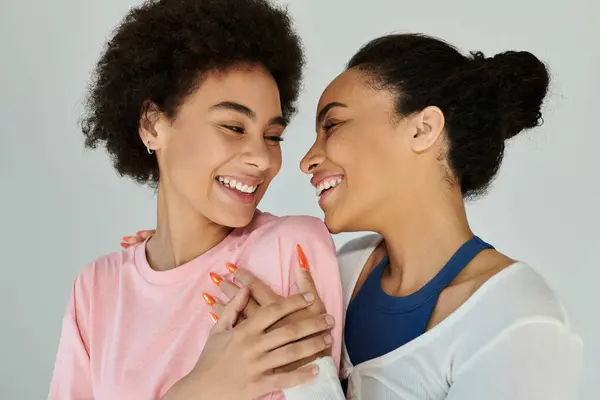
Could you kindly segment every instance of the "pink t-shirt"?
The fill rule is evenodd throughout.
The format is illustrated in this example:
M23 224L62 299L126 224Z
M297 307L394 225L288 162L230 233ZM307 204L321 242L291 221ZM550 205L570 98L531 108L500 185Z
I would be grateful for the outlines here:
M334 245L324 224L316 218L301 216L279 218L258 211L250 226L235 230L214 248L186 264L168 271L159 272L152 269L147 262L144 244L101 257L86 267L75 280L65 316L49 396L49 400L141 400L160 399L170 387L193 368L204 346L213 324L209 317L210 308L203 300L202 293L221 294L209 278L210 271L229 277L225 262L231 262L247 268L281 295L297 293L294 270L297 266L295 244L300 244L307 256L313 277L328 312L336 318L336 326L332 333L334 339L333 356L339 367L344 305ZM283 393L268 394L264 399L284 399Z

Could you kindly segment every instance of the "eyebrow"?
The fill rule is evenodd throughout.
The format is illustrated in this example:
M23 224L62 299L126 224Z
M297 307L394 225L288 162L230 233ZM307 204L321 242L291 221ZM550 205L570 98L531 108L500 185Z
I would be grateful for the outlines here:
M209 111L220 110L228 110L240 113L248 117L252 120L256 120L256 114L253 110L246 106L235 102L226 101L214 105L209 108ZM269 125L279 125L283 127L287 127L287 120L282 116L276 116L269 121Z
M318 114L317 118L317 122L319 126L323 124L323 121L327 113L332 109L338 107L342 107L346 108L348 106L344 104L339 102L330 102L321 109Z

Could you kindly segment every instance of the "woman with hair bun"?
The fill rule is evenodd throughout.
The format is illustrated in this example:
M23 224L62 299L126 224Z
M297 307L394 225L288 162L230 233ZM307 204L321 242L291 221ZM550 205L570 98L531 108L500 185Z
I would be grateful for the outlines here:
M582 371L582 342L557 296L531 266L498 250L473 233L466 215L465 200L485 194L499 169L507 140L542 123L541 109L550 82L546 65L528 51L508 51L487 59L480 51L466 55L439 39L417 34L394 34L373 40L353 55L345 70L324 90L317 109L317 139L302 161L301 169L312 177L327 226L331 233L364 231L377 232L348 242L337 252L346 304L342 376L349 399L376 400L575 400ZM340 385L333 379L319 377L305 398L342 399ZM268 298L269 291L240 270L235 275L252 288L253 298Z

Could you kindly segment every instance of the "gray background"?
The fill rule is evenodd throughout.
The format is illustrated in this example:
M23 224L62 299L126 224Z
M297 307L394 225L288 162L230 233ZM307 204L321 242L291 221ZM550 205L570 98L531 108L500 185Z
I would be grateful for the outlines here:
M320 92L361 44L374 37L394 30L423 32L441 37L466 50L480 49L490 55L509 48L530 50L551 64L554 78L543 127L511 142L505 163L490 195L468 207L475 232L510 255L528 262L541 272L562 297L586 343L586 375L581 399L595 400L594 378L600 378L600 318L598 313L600 272L600 168L597 161L600 138L598 130L600 47L592 37L600 37L599 2L591 0L552 3L540 0L398 1L298 0L290 2L308 53L308 71L299 114L287 132L284 148L284 166L260 208L279 214L304 214L321 215L307 178L298 171L297 164L314 137L314 112ZM87 262L100 255L117 249L120 236L155 226L153 191L116 176L104 152L86 153L76 124L89 74L110 31L136 0L58 0L52 1L0 0L0 269L0 399L45 399L58 340L61 318L73 277ZM336 236L338 245L352 236Z

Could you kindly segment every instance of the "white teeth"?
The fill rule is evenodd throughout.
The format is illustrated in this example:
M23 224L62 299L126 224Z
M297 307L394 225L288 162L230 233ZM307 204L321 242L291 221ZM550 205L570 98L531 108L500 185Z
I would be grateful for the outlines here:
M328 189L336 187L342 180L342 178L338 178L334 179L322 182L318 185L316 189L316 194L318 198L322 193L324 191Z
M255 192L258 186L250 186L241 182L239 182L233 179L229 180L228 178L218 177L217 180L223 184L223 185L233 189L235 189L243 193L247 193L251 194Z

